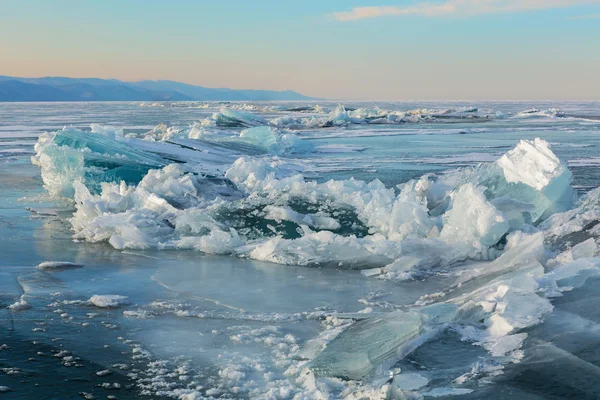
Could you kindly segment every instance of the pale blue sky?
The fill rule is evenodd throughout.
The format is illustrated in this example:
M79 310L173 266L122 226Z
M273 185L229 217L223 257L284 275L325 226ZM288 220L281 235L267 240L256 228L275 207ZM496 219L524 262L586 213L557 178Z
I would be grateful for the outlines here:
M291 89L310 95L330 98L400 100L411 99L600 99L600 0L430 0L427 5L422 1L328 0L265 1L231 0L210 1L196 0L163 1L147 0L0 0L0 75L96 77L127 80L169 79L212 87Z

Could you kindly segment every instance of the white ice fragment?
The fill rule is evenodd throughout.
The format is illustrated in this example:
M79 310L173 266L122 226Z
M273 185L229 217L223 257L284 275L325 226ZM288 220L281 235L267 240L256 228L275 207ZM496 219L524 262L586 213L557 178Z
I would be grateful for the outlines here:
M91 304L97 307L104 308L111 308L129 304L129 300L127 296L115 295L94 295L88 300Z
M12 311L21 311L32 308L31 307L31 305L26 301L25 296L26 295L22 295L19 300L12 304L6 307Z
M342 104L339 104L334 111L331 112L328 117L323 124L325 126L341 126L351 124L354 122L353 118L349 115L345 108Z
M379 211L381 220L379 221L383 227L388 227L389 231L388 235L391 240L401 241L407 238L421 238L428 237L431 231L437 228L438 221L434 218L431 218L427 205L427 199L425 195L428 188L428 184L427 179L422 179L418 181L412 181L402 185L400 194L394 200L390 211L387 204L380 204L381 200L386 201L385 197L380 198L379 193L374 193L374 199L378 202L372 201L367 205L370 212Z
M514 149L509 151L497 160L497 164L502 168L506 181L512 183L523 183L541 192L555 180L564 174L570 178L570 173L567 168L555 154L550 149L549 143L539 138L537 138L532 141L526 140L521 140Z
M380 273L384 273L390 278L395 277L400 278L410 273L412 269L416 267L422 262L421 258L413 256L404 256L395 260L393 263L389 264L382 268L380 268Z
M104 370L103 370L96 372L96 375L101 377L106 376L112 374L112 372L110 370L106 369Z
M161 123L149 131L144 134L143 139L151 141L166 141L174 139L183 136L183 132L179 128L171 126Z
M146 190L151 193L158 195L163 198L170 199L180 199L188 196L192 197L197 194L197 189L195 185L191 174L186 173L186 170L179 164L170 164L161 169L151 170L143 177L138 186L138 187Z
M502 213L497 210L491 203L487 201L481 190L470 184L465 184L452 194L452 203L451 208L444 216L444 225L440 234L440 238L449 242L461 242L469 244L476 248L489 247L497 243L501 238L509 229L509 225Z
M551 151L549 143L541 139L537 138L532 141L524 140L520 141L515 148L509 151L495 162L501 170L504 179L510 184L517 184L512 188L503 188L503 194L513 197L517 200L531 203L536 209L532 212L533 222L537 222L550 212L563 211L571 206L574 198L574 193L571 187L572 174L564 163ZM534 189L537 193L528 193L526 187ZM518 184L525 185L519 188Z
M93 122L90 126L92 133L96 133L104 135L113 140L121 140L123 137L123 128L121 127L118 128L113 126L107 125L101 125Z
M194 122L190 128L189 132L188 133L188 138L191 139L200 139L202 138L210 135L209 131L207 129L197 122Z
M64 269L79 268L83 266L82 264L72 263L74 262L58 261L48 261L38 264L38 269L45 270L57 270Z
M523 342L527 337L527 333L520 333L518 334L508 335L495 338L494 340L488 341L485 343L484 347L489 351L492 356L499 357L505 356L510 353L515 351L521 348Z

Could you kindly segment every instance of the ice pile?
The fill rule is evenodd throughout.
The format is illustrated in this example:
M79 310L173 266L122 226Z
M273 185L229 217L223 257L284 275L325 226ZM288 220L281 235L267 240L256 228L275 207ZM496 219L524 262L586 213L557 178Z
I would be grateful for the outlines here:
M146 140L155 141L168 141L180 137L185 137L185 131L177 127L169 126L165 123L161 123L149 131L144 134L143 138ZM198 138L206 134L203 128L197 124L193 124L190 128L188 135L190 135L193 137ZM132 137L136 135L129 134L128 136Z
M186 172L180 165L172 164L161 170L151 170L137 186L129 186L124 182L118 183L102 183L102 194L94 196L82 182L76 181L74 185L77 210L71 221L76 237L94 242L107 241L116 248L171 248L189 245L190 241L184 239L187 232L200 234L208 232L208 237L222 238L229 233L218 230L220 225L209 216L199 212L208 200L218 197L220 199L235 196L235 190L229 186L216 184L211 180ZM211 252L206 248L200 246L200 250ZM175 235L181 231L180 237ZM207 238L201 238L205 243Z
M447 267L465 259L493 259L502 251L505 235L516 230L533 231L538 223L554 212L568 209L574 200L570 171L551 151L548 143L541 140L523 141L496 162L439 176L428 175L390 189L377 180L369 183L353 179L320 183L307 180L293 169L286 169L284 162L242 156L226 171L224 179L209 178L194 172L193 165L172 165L148 171L143 178L133 179L130 172L149 168L149 161L162 162L157 156L137 150L126 144L90 134L82 136L93 140L80 141L81 132L70 132L69 141L62 141L63 130L57 134L59 140L46 136L39 140L36 159L42 167L44 180L51 194L65 195L73 189L77 210L72 220L76 238L94 241L107 241L117 248L194 248L202 251L237 254L271 262L301 265L336 263L350 267L371 266L379 268L368 275L405 276L407 272ZM278 147L283 143L268 126L242 130L240 138L264 148ZM73 164L66 162L64 154L77 156ZM108 166L108 157L121 160ZM103 174L91 181L87 175ZM123 173L131 179L120 178ZM115 155L119 149L124 155Z
M102 183L112 182L117 183L122 181L130 185L139 183L150 170L164 167L176 160L189 172L214 175L219 174L220 165L228 165L242 154L263 155L279 155L311 152L312 144L292 133L279 131L268 126L262 126L243 130L239 133L214 131L206 128L197 122L186 129L161 124L142 135L131 133L123 135L123 129L91 124L91 132L72 128L41 135L35 146L36 155L32 157L32 162L40 167L44 186L53 197L73 198L75 192L73 186L76 181L83 182L91 193L100 193Z
M127 296L117 295L93 295L89 300L89 304L102 308L115 308L120 306L129 304L129 300Z

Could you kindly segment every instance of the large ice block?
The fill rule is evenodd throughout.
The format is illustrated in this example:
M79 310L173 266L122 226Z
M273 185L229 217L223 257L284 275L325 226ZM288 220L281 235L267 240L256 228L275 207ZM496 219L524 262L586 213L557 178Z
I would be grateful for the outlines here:
M534 141L524 140L520 141L515 148L509 151L496 162L496 166L500 169L503 179L494 183L489 181L488 191L492 193L495 198L505 196L521 202L532 204L534 208L531 213L533 222L539 221L554 212L566 211L573 204L574 194L571 186L572 174L564 163L551 151L549 143L537 137Z
M317 375L338 377L344 379L359 380L368 374L380 363L398 353L402 346L415 339L423 332L421 317L417 312L397 311L386 315L356 322L344 331L331 342L327 346L310 364Z
M428 333L435 333L435 328L454 320L458 308L452 304L442 303L418 309L407 311L396 311L383 315L356 322L333 339L327 346L310 364L317 375L338 377L344 379L359 380L367 376L381 364L387 360L395 357L399 359L406 355L426 339Z
M465 184L458 189L452 196L452 203L451 208L444 216L444 225L439 237L449 242L461 242L470 244L477 248L483 248L495 245L508 231L510 227L503 214L496 209L493 205L488 202L481 191L471 184Z
M35 146L36 156L32 157L32 161L41 168L42 178L49 193L54 196L72 198L74 194L73 182L78 180L85 181L87 186L93 191L97 192L101 182L119 181L123 180L128 183L138 183L150 169L164 167L167 163L160 156L137 149L121 141L114 140L102 134L89 133L73 128L68 128L61 131L42 135Z

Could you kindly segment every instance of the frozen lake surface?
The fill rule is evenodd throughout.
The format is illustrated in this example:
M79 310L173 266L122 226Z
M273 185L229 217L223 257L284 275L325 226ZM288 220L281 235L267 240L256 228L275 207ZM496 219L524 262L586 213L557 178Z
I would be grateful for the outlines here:
M0 103L0 398L114 398L407 399L565 399L600 398L600 260L597 242L600 229L600 103L487 102L459 103L286 102L224 103Z

